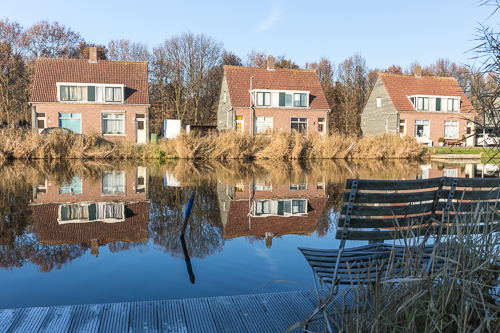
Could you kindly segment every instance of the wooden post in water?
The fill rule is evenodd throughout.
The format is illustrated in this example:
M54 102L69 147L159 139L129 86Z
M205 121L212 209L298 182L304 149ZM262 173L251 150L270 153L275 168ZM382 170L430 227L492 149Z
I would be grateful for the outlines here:
M191 212L194 201L195 191L192 191L191 195L189 199L187 208L186 210L184 222L181 231L180 238L184 238L185 233L187 226L187 225Z
M195 277L192 268L189 255L187 249L184 237L187 226L187 225L191 212L194 201L195 191L192 191L192 192L189 199L186 211L185 216L184 222L181 230L180 239L185 259L187 269L191 283L194 284L195 282Z

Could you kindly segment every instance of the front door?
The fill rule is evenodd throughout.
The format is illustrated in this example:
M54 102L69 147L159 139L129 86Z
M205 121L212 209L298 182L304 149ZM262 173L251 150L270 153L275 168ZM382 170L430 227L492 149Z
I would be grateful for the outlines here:
M146 135L146 121L145 114L136 114L136 129L137 143L146 143L147 136Z

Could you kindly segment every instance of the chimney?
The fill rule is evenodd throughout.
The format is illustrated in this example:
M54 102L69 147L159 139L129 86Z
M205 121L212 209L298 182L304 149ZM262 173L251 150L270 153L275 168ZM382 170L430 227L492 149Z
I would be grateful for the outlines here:
M415 77L420 78L421 76L421 66L417 65L415 65L414 68L414 73Z
M91 255L95 255L96 257L97 258L99 254L99 246L98 239L91 239Z
M275 70L274 66L275 64L274 57L270 56L269 56L267 60L267 69L270 70Z
M268 249L272 247L272 242L274 235L273 233L269 232L265 232L265 241L266 249Z
M97 55L97 48L93 46L89 48L89 63L96 63L98 62Z

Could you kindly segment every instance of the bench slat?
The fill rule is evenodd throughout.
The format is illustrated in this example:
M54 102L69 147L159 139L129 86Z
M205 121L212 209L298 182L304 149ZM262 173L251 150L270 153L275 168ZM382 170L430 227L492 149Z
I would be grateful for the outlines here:
M350 223L350 228L392 228L396 226L395 221L393 217L389 218L362 218L352 217ZM430 211L428 214L405 218L403 217L397 217L398 223L400 227L412 226L413 227L417 226L426 225L430 216ZM345 219L344 217L340 217L337 222L337 227L344 227ZM443 215L440 214L436 214L435 218L440 221Z
M440 183L440 178L431 178L433 179L417 180L376 180L354 179L347 179L345 189L351 189L353 181L358 181L358 190L410 190L430 188L437 188Z
M422 214L430 212L432 208L433 202L429 203L414 205L408 205L386 206L354 206L353 209L352 215L357 216L392 216L393 214L397 215L418 214ZM342 205L340 210L340 214L345 215L347 211L347 205Z
M436 196L436 190L432 190L432 191L405 193L362 193L358 192L356 195L355 200L356 203L399 203L418 202L423 201L434 200ZM349 192L344 192L342 200L344 202L349 202Z

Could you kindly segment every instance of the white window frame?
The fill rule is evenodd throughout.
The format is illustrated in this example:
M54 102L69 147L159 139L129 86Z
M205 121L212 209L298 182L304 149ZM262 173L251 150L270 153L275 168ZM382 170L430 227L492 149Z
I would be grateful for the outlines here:
M299 119L298 122L299 124L303 122L300 121L300 119L306 119L306 123L307 129L305 133L306 134L308 133L309 129L309 117L302 117L296 116L298 117L293 116L295 117L290 117L290 133L292 133L292 118L297 118Z
M61 103L89 103L93 104L97 103L114 104L123 104L125 96L125 89L126 85L122 84L105 84L85 83L63 82L56 82L57 92L57 101ZM60 95L60 86L72 86L81 87L86 87L90 86L108 88L121 88L121 94L122 100L120 101L106 102L104 97L104 101L88 101L88 94L86 101L62 101Z
M106 110L102 110L100 116L100 133L104 136L126 136L127 125L126 124L126 111ZM123 114L123 134L107 134L103 133L103 128L104 128L103 124L104 120L103 118L103 114Z
M445 112L456 113L460 113L461 97L459 96L455 96L433 95L424 95L419 94L415 95L408 95L406 96L412 105L415 111L421 112L438 112L440 113ZM428 110L418 110L418 98L429 98ZM458 109L454 111L448 109L448 99L453 99L458 100L457 105ZM436 111L436 101L437 97L441 99L440 105L441 111ZM414 103L410 100L414 97Z
M417 138L424 138L429 139L430 137L430 120L428 119L416 119L415 121L415 125L414 136ZM421 137L417 135L417 125L427 125L429 129L428 132L428 136L423 136ZM428 123L424 123L425 120Z
M265 133L267 132L267 128L265 132L259 131L258 132L256 127L257 125L257 118L261 117L266 118L271 118L271 126L269 127L268 128L272 134L274 127L274 117L272 116L254 116L254 133L256 134L261 133Z
M57 119L57 127L61 128L59 124L61 119L74 119L70 116L69 118L63 117L61 117L61 114L66 114L66 113L71 115L74 114L80 114L80 117L78 118L74 118L75 119L80 119L80 133L83 133L83 120L82 113L80 112L58 112ZM47 129L47 126L46 127Z
M244 132L244 116L237 116L236 114L235 119L236 117L235 122L235 129L237 133L243 134ZM238 124L239 122L242 126L242 131L240 132L238 132ZM242 117L242 119L240 120L237 119L237 117Z
M444 123L444 128L443 137L446 139L459 139L459 130L460 132L459 121L457 120L445 120ZM453 127L451 126L456 127L456 137L447 137L446 134L446 128L449 127ZM447 123L448 121L448 125Z
M377 97L376 100L376 107L379 108L382 106L381 99L381 97Z
M260 107L286 108L301 109L306 109L310 108L310 91L292 90L280 90L272 89L268 90L264 89L254 89L250 92L252 92L252 99L255 106ZM292 101L291 106L279 106L279 93L292 94ZM294 98L295 94L306 94L306 106L294 107ZM270 101L269 105L258 105L258 93L262 93L260 92L270 93ZM273 100L277 98L277 102Z
M102 172L101 181L101 196L125 196L127 191L127 187L126 176L124 171L104 171ZM114 191L110 193L104 193L104 175L106 174L111 174L115 175L120 174L120 175L123 179L123 192L116 192Z

